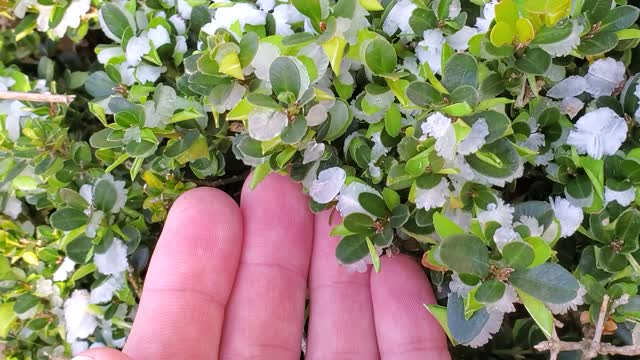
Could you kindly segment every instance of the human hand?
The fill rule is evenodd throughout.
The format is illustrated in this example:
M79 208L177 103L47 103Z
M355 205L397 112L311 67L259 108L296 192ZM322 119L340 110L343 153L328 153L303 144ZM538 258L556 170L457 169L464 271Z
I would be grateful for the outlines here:
M349 273L335 261L335 248L338 238L330 237L329 210L313 216L299 185L282 176L271 175L252 191L245 182L240 207L224 192L210 188L199 188L185 193L173 205L150 263L138 312L123 353L109 349L91 349L75 359L109 360L242 359L299 359L305 315L305 301L308 287L310 298L307 359L450 359L445 337L439 325L424 309L423 304L434 302L434 296L419 265L402 255L382 259L382 272Z

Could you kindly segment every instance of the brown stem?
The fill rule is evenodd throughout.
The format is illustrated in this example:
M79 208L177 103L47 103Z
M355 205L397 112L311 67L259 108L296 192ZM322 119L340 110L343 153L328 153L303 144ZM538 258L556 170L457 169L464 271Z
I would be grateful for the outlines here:
M30 93L25 92L5 91L0 91L0 99L5 100L16 100L38 102L58 103L62 103L68 105L75 99L75 95L60 95L52 94Z
M616 346L609 343L602 343L601 340L605 323L609 316L608 306L610 298L606 293L603 297L597 322L594 331L594 335L592 339L584 339L578 342L567 342L559 340L554 330L553 336L548 341L544 341L534 346L537 351L549 351L551 360L556 359L560 351L573 351L580 350L583 354L583 360L593 359L599 355L616 355L635 356L640 355L640 345Z

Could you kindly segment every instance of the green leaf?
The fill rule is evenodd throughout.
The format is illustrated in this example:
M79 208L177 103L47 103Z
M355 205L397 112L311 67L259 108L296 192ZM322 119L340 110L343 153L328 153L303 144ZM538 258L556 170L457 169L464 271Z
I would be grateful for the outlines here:
M467 53L457 53L451 56L444 67L442 84L450 92L461 86L466 85L472 86L474 88L478 86L478 65L474 57Z
M352 120L352 116L350 108L342 99L338 99L333 107L329 111L329 119L322 124L318 133L318 140L329 141L334 140L345 133Z
M265 161L259 165L255 168L252 174L250 185L250 187L252 190L263 180L271 173L271 168L268 161Z
M496 302L502 297L506 288L505 284L501 282L494 279L484 281L475 293L475 299L479 302L487 304Z
M358 197L358 201L363 208L370 213L379 218L383 218L387 216L388 210L384 200L379 196L375 194L367 192L362 192Z
M365 236L361 234L355 234L353 235L346 236L341 239L336 248L336 256L341 263L346 265L354 263L362 259L369 254L369 250Z
M428 83L420 81L414 81L407 86L406 90L406 94L410 101L414 104L421 107L427 107L433 104L441 103L443 99L442 95L431 85Z
M354 233L365 232L373 228L373 221L371 217L365 214L359 213L352 213L344 218L343 223L346 229Z
M321 44L323 50L329 59L333 71L336 76L340 75L341 68L341 64L344 56L344 52L347 44L346 40L340 36L334 36L329 40Z
M444 238L448 237L452 235L461 234L465 233L464 229L463 229L454 222L445 216L437 212L433 214L433 224L435 228L436 232L440 238Z
M529 313L547 338L551 337L553 333L554 321L552 313L548 309L542 302L538 300L534 297L521 290L516 289L518 296Z
M587 199L593 196L593 188L588 176L583 175L579 175L568 182L564 190L572 197L576 199Z
M397 192L391 189L392 188L385 187L382 192L384 201L388 209L393 209L400 204L401 201L400 196Z
M503 258L505 264L512 268L519 269L528 267L533 261L535 257L534 249L525 242L516 241L506 244L502 250Z
M608 12L604 19L602 19L600 30L602 32L614 32L622 30L627 28L634 24L638 18L640 14L640 9L634 6L626 5L616 7Z
M391 227L398 228L404 225L408 220L410 216L410 210L405 204L401 204L392 209L392 214L390 219Z
M0 304L0 338L6 338L14 324L17 318L17 316L13 309L14 302L8 302L6 303Z
M288 92L294 95L295 98L298 98L301 92L307 89L301 89L302 83L302 76L297 65L296 64L294 59L290 57L277 57L271 65L269 71L272 88L274 92L277 96L284 93Z
M315 27L317 23L318 23L327 15L328 11L327 6L320 0L292 0L291 2L294 7L300 12L304 15L310 18L313 22Z
M87 224L88 220L88 216L81 210L76 209L72 208L61 208L52 214L49 220L52 226L57 229L64 231L68 231L73 230L79 227Z
M617 240L622 241L622 245L619 253L626 254L630 254L639 249L638 238L640 235L640 211L630 208L622 213L616 220L615 231Z
M248 66L254 58L259 46L259 36L254 32L248 32L244 34L239 44L240 52L239 50L238 56L240 63L243 68Z
M281 134L281 140L286 144L296 144L302 140L305 135L307 131L307 123L306 119L302 116L298 116L295 120L286 127Z
M535 256L532 262L529 266L534 267L542 264L546 262L551 256L552 250L548 243L539 237L529 237L524 240L533 248Z
M489 261L489 253L487 248L480 238L472 235L464 234L458 234L447 237L440 243L440 257L444 264L449 268L459 273L466 274L470 274L482 278L487 276L490 268Z
M380 272L380 259L378 254L374 245L369 238L366 238L366 242L369 252L370 258L371 256L373 266L376 273Z
M93 201L96 208L105 212L106 213L110 212L115 204L118 194L114 182L106 179L100 179L95 185L93 192Z
M85 263L93 247L92 239L82 233L66 245L65 251L68 257L75 262L81 264Z
M433 10L429 8L416 8L412 13L409 19L409 24L415 35L416 34L423 34L425 30L432 29L438 27L438 20Z
M618 43L618 39L615 33L611 32L599 32L589 39L582 39L581 43L578 47L578 51L584 55L596 55L604 53L609 51L616 47Z
M600 21L605 18L612 8L612 0L585 0L582 9L590 23L594 24Z
M465 315L464 302L462 297L454 293L450 293L448 298L447 307L447 324L452 337L459 343L464 344L469 343L479 335L489 320L489 315L485 308L482 308L474 313L471 317L467 318Z
M492 143L486 145L481 149L484 153L493 155L500 163L495 162L491 163L484 160L488 160L480 157L478 153L465 156L466 160L472 168L479 173L489 177L501 179L508 178L514 175L519 167L520 163L520 157L511 143L505 139L500 139Z
M384 38L378 37L369 43L365 50L364 59L366 66L370 69L373 74L378 75L393 73L397 65L397 55L394 47L387 41Z
M21 314L38 305L40 301L39 298L29 293L26 293L16 298L16 299L13 309L17 314Z
M400 134L402 126L402 116L396 104L392 103L385 115L384 119L385 129L388 134L392 137L396 137Z
M107 29L111 33L117 38L112 40L121 40L127 28L130 28L135 31L137 29L135 21L132 15L123 8L113 3L105 3L100 7L99 16L102 20L101 22Z
M82 210L86 209L89 205L85 199L77 192L71 189L67 188L62 188L59 192L61 199L70 207L77 209Z
M529 48L522 57L518 58L515 63L515 67L519 70L527 74L540 75L544 74L549 68L551 64L551 56L545 51L539 48Z
M447 311L446 307L435 304L424 304L425 307L429 312L438 322L445 332L450 340L455 346L455 341L452 337L449 330L448 326Z
M464 116L468 115L473 112L473 109L465 102L462 103L452 104L444 107L440 109L442 113L443 113L447 115L457 117Z
M526 292L536 298L546 303L559 304L567 303L576 297L578 288L578 282L568 271L558 264L552 263L545 263L537 267L526 269L519 269L513 272L509 278L509 280L513 286Z
M85 277L94 272L97 268L97 266L92 262L82 266L77 270L76 270L70 278L70 280L74 282L79 280Z

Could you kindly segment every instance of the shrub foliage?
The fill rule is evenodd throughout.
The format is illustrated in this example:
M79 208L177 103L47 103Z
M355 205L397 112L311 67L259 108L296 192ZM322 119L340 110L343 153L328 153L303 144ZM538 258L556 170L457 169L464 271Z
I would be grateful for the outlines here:
M428 305L424 315L437 318L461 358L516 358L544 356L545 349L568 358L592 358L599 354L640 355L640 218L638 185L640 181L640 79L636 48L640 42L639 9L625 0L260 0L254 2L189 0L19 0L0 3L0 239L0 355L10 359L64 359L92 346L122 347L133 318L151 249L171 204L182 192L200 185L222 186L232 194L251 167L253 188L271 172L286 173L303 184L313 211L335 207L344 219L331 233L343 237L336 249L337 260L351 271L363 271L369 263L381 272L379 257L405 252L419 257L437 291L439 304Z

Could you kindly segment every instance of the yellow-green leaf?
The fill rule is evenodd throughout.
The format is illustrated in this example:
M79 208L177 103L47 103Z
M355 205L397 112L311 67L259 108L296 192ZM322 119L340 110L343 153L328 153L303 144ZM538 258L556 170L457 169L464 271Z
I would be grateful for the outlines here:
M338 76L340 73L340 68L342 60L344 55L344 51L347 44L347 41L343 38L339 36L335 36L321 45L325 53L329 58L332 69L335 75Z
M553 331L553 315L546 307L543 303L532 296L523 291L516 289L519 297L523 304L538 326L540 328L547 338L551 338Z
M219 61L219 71L223 73L231 76L240 80L244 80L244 74L243 74L238 55L235 51L227 51Z
M380 11L384 10L384 7L376 0L359 0L360 5L369 11Z

